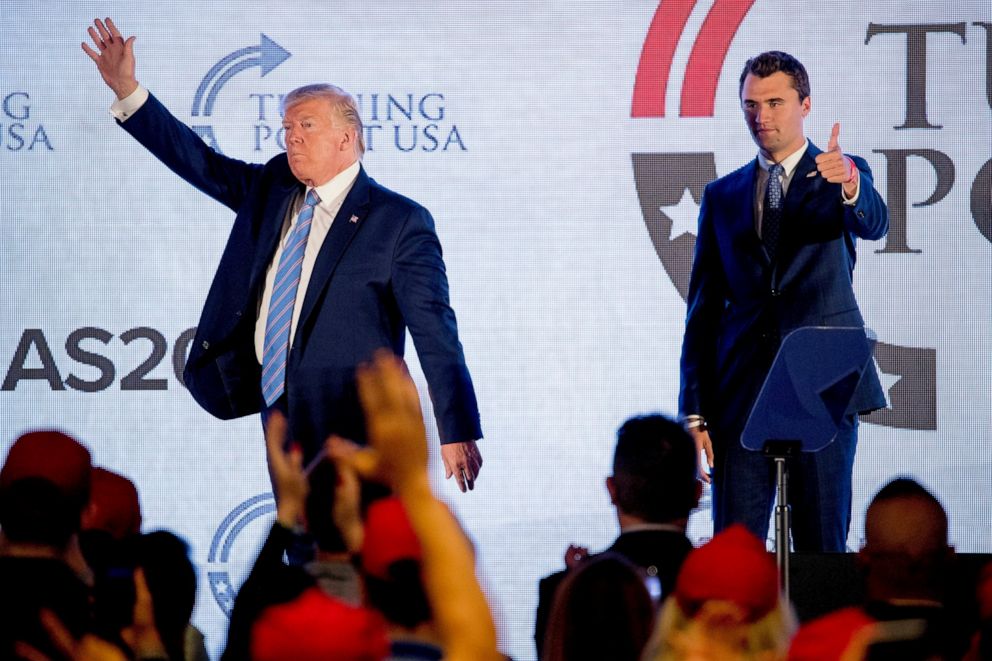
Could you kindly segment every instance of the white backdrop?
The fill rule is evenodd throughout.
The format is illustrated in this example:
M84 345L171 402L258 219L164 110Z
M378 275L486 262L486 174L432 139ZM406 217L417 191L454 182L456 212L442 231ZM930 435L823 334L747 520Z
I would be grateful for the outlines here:
M267 3L226 2L3 4L5 35L0 47L0 377L0 451L26 429L56 425L86 442L98 463L128 475L139 485L147 529L170 528L189 540L202 583L195 617L214 652L223 646L225 579L237 586L268 524L269 500L238 506L269 490L258 419L219 422L198 409L175 377L174 360L182 361L184 332L195 325L233 214L189 187L140 149L108 116L111 94L78 46L94 16L112 15L125 34L137 34L138 80L229 155L260 162L280 150L277 95L306 82L333 81L360 96L370 147L363 162L372 177L431 209L445 250L454 308L482 410L485 465L476 490L464 496L443 479L438 456L431 457L437 490L457 510L479 550L479 568L496 614L504 651L529 659L537 578L558 568L569 541L603 548L617 533L605 489L615 430L632 413L675 410L684 304L678 288L687 275L700 187L755 155L737 101L737 77L747 56L778 47L806 63L813 87L808 136L823 147L836 120L843 149L865 156L892 211L893 230L887 240L860 244L855 286L867 320L884 344L877 357L893 407L863 424L855 471L855 519L848 545L858 547L866 499L895 474L912 474L936 492L950 513L952 540L961 551L992 551L990 434L992 289L990 11L985 1L926 3L881 2L790 3L711 0L664 2ZM705 505L690 524L696 539L710 533Z

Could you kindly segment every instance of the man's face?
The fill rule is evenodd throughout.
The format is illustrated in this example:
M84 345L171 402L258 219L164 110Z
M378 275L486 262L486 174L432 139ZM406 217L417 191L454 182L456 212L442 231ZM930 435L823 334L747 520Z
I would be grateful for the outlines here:
M811 107L810 97L800 101L798 91L792 86L792 79L787 73L777 72L763 78L748 74L745 79L741 93L741 103L747 125L756 144L766 157L777 163L799 149L804 142L803 121Z
M285 130L285 140L289 165L295 177L308 186L320 186L354 163L357 159L353 129L345 125L328 99L312 98L294 104L285 110L282 126Z

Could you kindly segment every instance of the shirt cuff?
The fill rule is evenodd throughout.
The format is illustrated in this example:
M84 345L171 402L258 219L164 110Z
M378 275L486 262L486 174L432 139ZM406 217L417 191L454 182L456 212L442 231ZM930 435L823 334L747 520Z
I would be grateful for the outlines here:
M139 85L131 94L122 99L115 100L110 109L110 113L120 122L124 122L143 106L149 97L149 93L146 89Z
M849 206L853 206L856 204L860 194L860 181L861 177L859 172L857 180L855 193L852 197L848 198L842 185L841 192L842 200L843 204Z

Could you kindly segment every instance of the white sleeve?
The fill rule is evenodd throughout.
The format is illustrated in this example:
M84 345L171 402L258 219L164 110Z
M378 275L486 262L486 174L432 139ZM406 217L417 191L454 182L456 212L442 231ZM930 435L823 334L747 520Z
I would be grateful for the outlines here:
M110 109L110 113L119 121L124 122L138 110L142 107L149 97L149 93L146 89L139 85L131 94L122 99L115 100Z

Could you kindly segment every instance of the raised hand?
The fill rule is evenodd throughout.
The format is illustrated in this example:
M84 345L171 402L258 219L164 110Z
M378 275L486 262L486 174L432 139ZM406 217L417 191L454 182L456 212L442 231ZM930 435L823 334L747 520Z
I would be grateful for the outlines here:
M844 155L838 143L840 127L840 122L833 124L832 131L825 151L816 156L815 160L819 174L830 183L843 184L846 196L851 197L857 192L858 176L858 170L853 161Z
M267 457L271 480L275 491L277 504L277 518L282 525L292 528L302 519L305 507L305 501L310 488L303 467L303 452L295 442L287 451L288 424L284 416L278 412L273 412L268 419L265 431Z
M361 484L356 470L348 460L349 455L353 455L359 448L353 443L336 436L330 436L325 443L325 456L336 465L337 482L334 492L334 503L332 511L332 518L343 538L349 551L353 553L360 552L364 538L364 531L361 516Z
M121 632L121 637L131 649L137 659L163 658L167 656L165 648L155 624L153 599L147 583L143 569L139 567L134 570L135 598L132 623Z
M332 438L327 446L329 456L337 462L346 461L361 477L385 483L398 493L408 486L415 488L426 484L427 450L426 434L417 390L402 361L385 350L377 352L371 364L361 366L356 375L359 395L366 419L366 428L369 447L362 448L342 439Z
M120 100L131 94L139 86L135 74L135 60L133 46L136 36L123 38L114 23L109 17L104 20L96 19L93 26L88 28L88 33L97 49L95 50L83 41L81 45L85 53L94 61L103 80L115 93Z
M564 555L565 564L567 569L571 569L577 566L589 556L589 548L584 546L570 544Z

